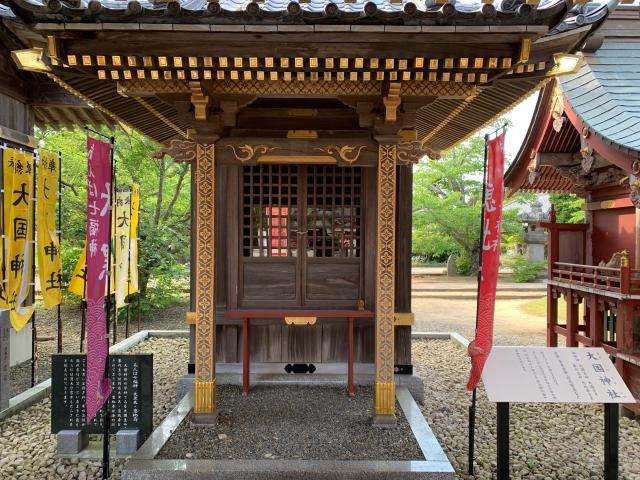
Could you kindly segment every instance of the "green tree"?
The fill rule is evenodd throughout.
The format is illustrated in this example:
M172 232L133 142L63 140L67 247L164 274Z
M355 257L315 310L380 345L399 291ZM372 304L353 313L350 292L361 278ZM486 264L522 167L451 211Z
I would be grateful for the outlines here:
M585 215L584 210L582 210L585 200L584 199L573 194L550 194L550 201L556 212L556 219L558 223L584 223L585 219Z
M466 273L473 273L477 271L480 251L480 222L482 198L482 180L484 157L484 136L479 134L453 148L443 159L423 161L414 167L413 222L413 253L431 258L440 258L456 252L460 260L459 264ZM503 210L502 234L504 238L519 234L522 230L517 208ZM505 205L521 199L519 196L511 199L505 199Z
M168 158L154 158L152 154L159 149L159 145L136 133L117 127L113 133L115 137L114 160L116 164L116 188L129 187L135 180L140 184L139 261L140 287L143 297L154 306L166 305L177 299L181 289L176 287L176 282L185 276L189 253L190 217L190 172L187 164L178 165ZM69 276L85 240L86 204L86 134L82 129L68 130L64 129L60 131L44 130L37 132L43 148L62 152L62 209L63 253L65 276ZM104 135L112 135L110 131L104 130Z

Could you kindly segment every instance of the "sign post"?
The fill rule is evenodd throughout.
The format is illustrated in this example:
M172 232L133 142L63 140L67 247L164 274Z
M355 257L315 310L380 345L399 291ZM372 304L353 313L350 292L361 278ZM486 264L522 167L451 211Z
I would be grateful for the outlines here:
M10 383L10 328L9 311L4 311L0 313L0 412L8 407L11 394Z
M510 457L509 420L509 403L505 402L499 402L497 405L497 422L496 426L497 434L497 472L498 480L502 480L509 479Z
M636 401L603 348L507 347L493 347L484 369L482 378L489 400L497 403L497 480L509 480L509 403L604 403L604 480L618 480L619 410L619 403L636 403Z
M604 406L604 433L605 437L604 442L604 476L605 480L618 480L619 439L619 404L606 403Z

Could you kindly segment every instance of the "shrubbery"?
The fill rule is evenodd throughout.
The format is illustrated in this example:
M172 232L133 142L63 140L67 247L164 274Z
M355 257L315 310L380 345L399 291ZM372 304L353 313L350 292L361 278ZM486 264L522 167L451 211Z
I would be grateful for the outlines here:
M519 256L514 258L511 264L513 271L513 279L517 282L522 283L534 281L539 273L541 273L547 265L545 261L535 262L529 262L526 256Z

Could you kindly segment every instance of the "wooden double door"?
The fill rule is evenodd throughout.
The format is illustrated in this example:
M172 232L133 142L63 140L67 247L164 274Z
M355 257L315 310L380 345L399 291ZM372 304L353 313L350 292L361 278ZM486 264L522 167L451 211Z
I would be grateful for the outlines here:
M362 212L363 198L362 168L331 165L259 165L243 166L240 181L241 202L239 296L239 306L245 308L355 308L358 300L362 298L363 280L363 254L362 241L365 237Z

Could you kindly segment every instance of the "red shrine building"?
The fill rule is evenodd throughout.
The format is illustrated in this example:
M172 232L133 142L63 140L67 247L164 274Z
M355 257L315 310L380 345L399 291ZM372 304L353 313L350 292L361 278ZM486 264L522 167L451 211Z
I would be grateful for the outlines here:
M553 211L549 222L541 224L548 232L547 344L552 347L564 342L568 346L602 347L609 353L633 394L640 399L640 210L640 80L640 6L621 5L607 20L597 34L587 41L583 48L584 62L576 74L558 77L546 85L540 94L532 122L522 147L506 174L507 196L519 191L545 193L573 193L584 198L585 223L580 224L559 224ZM560 320L559 304L562 297L566 304L566 320ZM638 404L628 407L639 414Z

